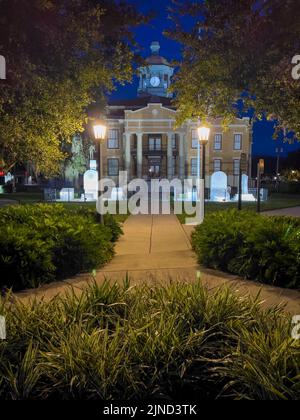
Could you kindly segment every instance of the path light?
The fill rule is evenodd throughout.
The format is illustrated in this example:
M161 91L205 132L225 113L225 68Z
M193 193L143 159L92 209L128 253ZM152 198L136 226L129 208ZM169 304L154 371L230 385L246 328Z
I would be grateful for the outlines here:
M98 141L98 171L99 191L99 196L101 195L100 186L100 182L102 178L102 172L103 168L102 161L102 142L105 140L107 131L107 127L102 121L97 123L93 126L94 134L95 139ZM104 224L104 219L103 214L98 214L98 221L100 224Z

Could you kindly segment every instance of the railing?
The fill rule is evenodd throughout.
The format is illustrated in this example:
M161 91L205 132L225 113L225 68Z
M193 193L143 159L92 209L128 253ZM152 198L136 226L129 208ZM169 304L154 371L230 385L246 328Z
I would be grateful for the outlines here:
M156 147L143 146L142 151L143 155L150 156L163 156L167 155L168 151L169 150L165 147L160 147L154 148ZM132 150L132 153L134 156L137 155L137 149L135 146ZM178 150L176 149L172 149L172 155L175 156L178 154Z

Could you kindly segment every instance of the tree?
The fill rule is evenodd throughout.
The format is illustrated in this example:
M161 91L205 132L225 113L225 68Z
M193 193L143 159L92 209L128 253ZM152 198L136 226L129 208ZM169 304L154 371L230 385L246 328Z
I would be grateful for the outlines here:
M6 167L10 167L16 162L32 161L37 171L49 175L55 174L59 169L59 162L65 157L61 144L71 141L74 134L82 131L87 121L86 108L95 101L103 103L105 93L113 89L114 82L124 83L131 80L134 42L132 28L146 20L131 5L114 0L0 0L0 54L6 58L7 68L7 80L0 80L0 160L4 160Z
M283 165L285 169L295 170L300 171L300 150L295 150L297 151L290 152L285 160L284 159Z
M292 59L300 50L299 40L300 36L300 10L298 0L207 0L203 1L175 1L178 7L173 10L173 17L176 27L169 35L184 45L184 57L173 88L177 94L176 102L180 112L180 121L190 118L199 117L203 118L224 116L224 122L231 121L240 112L254 111L254 116L260 119L266 116L270 120L276 120L277 130L294 131L296 136L300 138L300 82L292 78ZM181 11L185 9L191 30L184 31L182 21Z

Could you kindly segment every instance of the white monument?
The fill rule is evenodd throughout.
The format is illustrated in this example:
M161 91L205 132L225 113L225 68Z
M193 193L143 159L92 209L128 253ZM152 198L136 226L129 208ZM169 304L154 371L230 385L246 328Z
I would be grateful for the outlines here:
M248 175L244 174L242 176L242 195L247 195L249 194L248 183Z
M98 197L98 172L94 170L89 170L84 173L84 194L82 198L86 201L97 201Z
M113 189L112 187L111 197L107 200L110 201L120 201L124 200L125 196L124 197L124 192L123 188L119 187L120 188L115 187Z
M256 200L256 199L253 194L249 194L248 179L249 179L248 175L244 174L242 176L242 201L245 202L255 202ZM238 194L234 196L233 201L238 201L239 196Z
M90 170L98 171L97 170L97 161L95 160L90 160Z
M211 186L210 197L210 201L217 202L226 202L230 201L230 195L228 189L227 179L227 175L223 172L221 171L217 171L219 172L214 172L211 177Z
M5 183L11 182L13 179L13 177L11 173L9 171L5 176Z
M60 201L68 202L73 201L74 201L74 188L63 188L60 192Z

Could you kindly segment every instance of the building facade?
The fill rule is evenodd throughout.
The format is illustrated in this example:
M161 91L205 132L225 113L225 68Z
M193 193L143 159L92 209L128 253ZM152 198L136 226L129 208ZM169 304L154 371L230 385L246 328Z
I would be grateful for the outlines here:
M116 179L120 170L127 170L129 178L142 178L146 180L153 178L167 179L196 177L198 172L198 154L197 121L187 121L179 128L175 127L176 110L172 104L172 97L168 90L174 70L168 62L159 53L159 44L155 42L151 46L151 54L147 61L147 66L140 67L140 78L137 96L134 100L112 101L107 108L107 122L108 126L107 137L103 150L103 166L104 174ZM223 171L227 174L229 187L237 187L241 155L245 153L248 170L250 176L252 140L252 128L249 118L237 119L228 128L224 133L222 126L222 118L211 122L211 129L209 143L206 149L206 185L209 186L211 173L218 171Z

